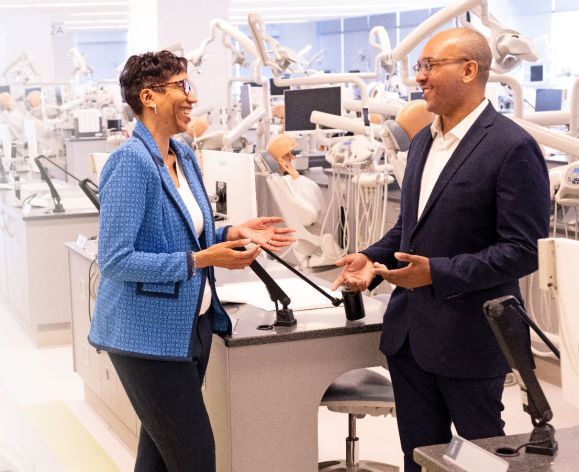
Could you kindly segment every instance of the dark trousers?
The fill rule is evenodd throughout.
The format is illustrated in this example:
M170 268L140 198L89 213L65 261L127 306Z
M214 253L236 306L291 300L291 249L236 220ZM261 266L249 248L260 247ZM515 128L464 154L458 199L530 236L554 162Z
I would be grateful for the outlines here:
M135 472L215 472L215 443L209 419L202 396L201 387L208 361L212 337L211 319L207 314L199 318L196 332L193 337L194 348L192 362L179 362L145 359L113 353L109 355L127 394L141 422L140 436L135 467Z
M505 408L501 402L505 379L504 375L493 378L453 378L427 372L420 368L413 356L408 338L400 351L392 356L387 356L388 367L391 375L395 399L398 427L406 472L421 471L420 467L413 461L413 451L415 447L444 443L451 441L451 423L453 423L458 434L468 440L504 435L504 423L501 419L501 411Z

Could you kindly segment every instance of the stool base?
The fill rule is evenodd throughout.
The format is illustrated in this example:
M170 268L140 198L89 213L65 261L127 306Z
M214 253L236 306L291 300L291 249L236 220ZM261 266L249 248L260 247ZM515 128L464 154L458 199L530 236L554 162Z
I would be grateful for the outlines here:
M318 464L318 471L331 472L399 472L399 467L372 461L360 461L358 465L347 466L345 459L341 461L336 460L334 461L326 461Z

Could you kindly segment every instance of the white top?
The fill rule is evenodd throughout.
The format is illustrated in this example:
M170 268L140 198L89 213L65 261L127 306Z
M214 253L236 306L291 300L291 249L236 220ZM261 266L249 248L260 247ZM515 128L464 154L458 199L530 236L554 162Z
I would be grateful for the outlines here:
M441 120L438 114L430 128L432 135L434 139L427 158L422 175L417 218L419 220L435 185L442 171L448 162L461 141L477 119L482 113L488 104L488 100L484 99L478 107L477 107L452 129L443 136L441 125Z
M180 184L177 189L191 217L198 239L204 231L204 221L202 212L188 184L178 159L176 159L177 176ZM211 302L212 295L209 283L206 283L204 289L201 305L199 313L202 315L209 309Z

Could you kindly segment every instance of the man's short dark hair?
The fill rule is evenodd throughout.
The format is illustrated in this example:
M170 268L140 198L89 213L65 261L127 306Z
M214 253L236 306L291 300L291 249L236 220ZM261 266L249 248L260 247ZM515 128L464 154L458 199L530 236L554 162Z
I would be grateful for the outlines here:
M137 116L141 116L143 111L143 106L140 97L141 90L155 84L167 82L173 76L187 71L187 61L184 57L179 57L168 51L164 50L156 52L149 52L142 54L129 57L120 75L120 80L121 92L124 100L131 108Z

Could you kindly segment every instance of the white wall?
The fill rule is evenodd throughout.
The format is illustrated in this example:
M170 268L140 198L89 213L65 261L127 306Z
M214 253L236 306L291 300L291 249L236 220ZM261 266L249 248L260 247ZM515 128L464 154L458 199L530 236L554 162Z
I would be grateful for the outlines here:
M35 14L31 12L25 14L19 13L3 13L0 17L0 72L4 71L7 66L24 53L33 61L43 82L50 82L54 80L53 56L52 50L51 21L49 16L45 14Z
M159 2L158 19L158 43L160 47L180 42L183 46L186 53L199 47L203 40L210 35L209 27L211 20L216 18L227 19L228 0L190 0L186 2L182 0L163 0ZM222 34L218 32L216 39L207 50L208 56L204 63L202 73L193 77L194 81L198 88L199 104L211 102L216 106L225 106L230 62L229 56L221 42Z

